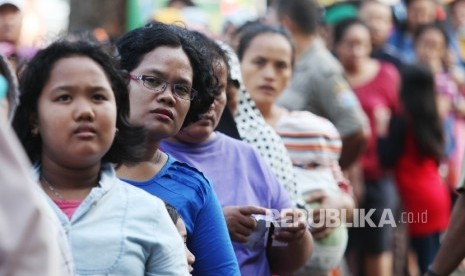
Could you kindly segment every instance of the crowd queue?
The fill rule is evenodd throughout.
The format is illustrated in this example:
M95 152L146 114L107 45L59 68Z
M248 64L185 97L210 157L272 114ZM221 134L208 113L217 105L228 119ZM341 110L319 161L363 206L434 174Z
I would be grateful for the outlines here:
M324 7L313 0L272 0L267 16L239 24L227 23L220 39L198 28L154 21L106 42L88 32L63 35L42 49L20 49L17 43L23 6L17 1L0 1L0 169L0 275L279 275L380 275L448 275L457 269L465 256L465 215L463 154L465 150L465 0L456 0L446 5L432 0L407 0L394 6L377 0L339 3ZM173 9L192 8L193 1L169 1ZM360 224L366 213L373 224Z

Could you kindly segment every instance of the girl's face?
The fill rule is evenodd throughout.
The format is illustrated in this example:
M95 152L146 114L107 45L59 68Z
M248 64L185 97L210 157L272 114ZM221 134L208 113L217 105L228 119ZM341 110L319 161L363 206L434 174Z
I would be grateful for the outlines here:
M364 26L359 24L355 24L346 29L342 38L335 46L336 54L344 68L348 71L356 70L361 67L363 62L369 57L371 50L371 40L369 30Z
M432 62L441 62L446 55L446 42L442 33L440 30L430 28L424 31L418 38L415 44L416 53L419 61L428 64Z
M38 100L38 113L37 118L32 118L32 132L40 134L42 141L42 162L48 160L61 165L76 168L80 168L100 164L101 159L112 145L116 131L117 109L114 93L110 83L103 69L90 58L82 56L76 56L60 59L54 64L49 78L44 87Z
M153 140L158 141L173 136L179 131L190 108L190 101L173 96L173 84L181 84L191 88L193 83L193 71L188 57L180 47L176 48L161 46L146 54L141 62L130 74L137 76L146 76L157 77L169 83L164 92L157 93L149 88L145 87L142 80L131 80L130 85L130 120L133 124L143 126L148 130L149 137Z
M193 143L200 143L208 139L212 133L213 133L219 122L227 102L226 97L226 90L228 78L228 74L226 65L224 61L220 61L214 69L215 70L215 74L218 79L219 83L219 93L210 107L209 111L203 115L200 120L181 130L176 136L177 139L184 142Z
M253 38L248 47L245 51L241 61L241 70L244 84L254 101L259 105L273 105L277 98L282 92L287 85L292 75L292 47L290 43L286 38L279 34L269 33L262 33Z
M192 266L195 261L195 257L192 253L187 247L186 243L187 237L187 231L184 222L181 218L178 218L176 225L175 223L176 228L181 236L184 242L185 246L185 252L187 261L189 268L189 272L191 272L193 271L193 267Z

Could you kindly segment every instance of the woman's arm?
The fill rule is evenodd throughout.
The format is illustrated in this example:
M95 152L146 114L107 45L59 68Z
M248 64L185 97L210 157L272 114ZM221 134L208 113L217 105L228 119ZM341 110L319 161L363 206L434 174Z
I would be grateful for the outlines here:
M219 275L223 276L236 275L240 275L239 267L237 261L231 242L226 225L222 210L215 194L209 184L210 191L208 191L206 200L202 209L198 214L195 223L193 234L188 240L188 247L194 255L195 259L193 275Z
M455 204L448 228L440 248L432 265L431 270L438 275L449 275L456 269L465 256L465 242L463 242L463 235L465 231L465 217L464 213L465 207L465 195L461 192Z

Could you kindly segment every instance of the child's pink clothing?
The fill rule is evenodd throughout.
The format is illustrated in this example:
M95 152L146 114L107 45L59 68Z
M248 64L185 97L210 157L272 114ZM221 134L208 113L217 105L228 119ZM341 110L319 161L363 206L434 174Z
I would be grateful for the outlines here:
M81 200L71 200L67 201L59 200L53 200L55 203L62 211L68 218L70 220L77 209L82 202Z

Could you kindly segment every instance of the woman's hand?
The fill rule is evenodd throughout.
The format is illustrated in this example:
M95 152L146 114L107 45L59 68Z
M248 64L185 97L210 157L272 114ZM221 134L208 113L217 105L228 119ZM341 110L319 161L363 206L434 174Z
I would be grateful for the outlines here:
M289 209L281 211L281 219L278 223L282 226L274 233L273 238L280 242L291 243L300 240L304 235L307 230L307 221L305 212L299 209Z
M253 231L256 228L257 224L255 220L251 215L257 214L266 215L266 209L260 207L254 206L227 206L223 208L223 212L227 225L230 237L232 241L243 243L247 242L247 238Z

